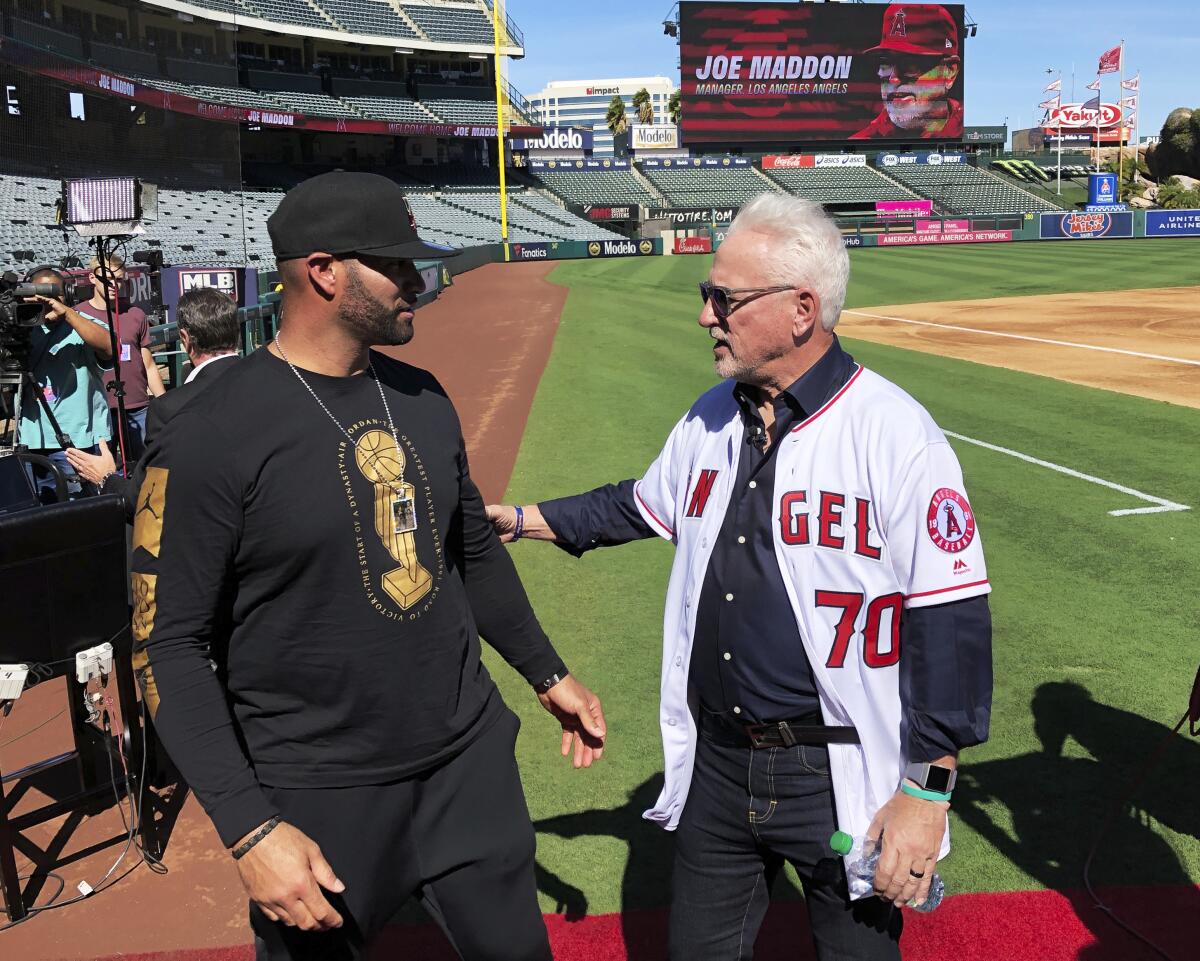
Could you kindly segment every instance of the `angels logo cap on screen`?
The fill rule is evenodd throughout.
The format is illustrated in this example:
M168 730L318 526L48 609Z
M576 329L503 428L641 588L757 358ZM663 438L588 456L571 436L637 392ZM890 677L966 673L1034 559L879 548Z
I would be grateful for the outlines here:
M268 231L277 260L297 259L316 252L332 254L364 253L372 256L408 259L438 259L456 255L459 251L455 248L422 240L402 189L394 181L378 174L336 171L310 178L290 190L268 220Z
M879 45L868 50L868 54L900 53L918 56L933 56L944 57L959 54L957 26L952 16L943 6L931 4L893 4L887 7L883 17L882 38Z

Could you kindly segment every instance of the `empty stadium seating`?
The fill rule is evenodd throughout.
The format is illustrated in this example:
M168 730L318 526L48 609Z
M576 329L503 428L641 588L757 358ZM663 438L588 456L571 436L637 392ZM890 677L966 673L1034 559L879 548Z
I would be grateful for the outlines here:
M341 26L353 33L415 39L419 36L406 21L384 0L319 0L320 6Z
M468 0L446 3L423 0L395 3L383 0L291 0L188 0L192 5L234 17L246 17L281 24L366 35L383 36L402 40L479 45L492 45L493 39L490 16L484 9ZM510 26L510 32L519 43L524 43L518 31Z
M922 196L931 199L947 212L955 214L977 214L1034 211L1059 209L1057 205L1018 188L989 173L965 164L935 166L917 165L889 168L887 173Z
M155 247L161 250L167 263L247 264L273 270L274 261L265 224L283 196L282 191L190 191L159 189L157 221L145 223L146 234L132 243L132 248ZM88 248L74 233L53 226L55 203L61 194L60 181L43 178L0 176L0 269L28 270L34 264L59 263L70 253L86 260ZM498 191L435 192L431 185L416 191L406 184L409 201L424 238L460 247L499 242L501 235ZM588 240L619 236L580 219L539 194L519 188L511 194L508 209L509 239L514 242Z
M460 41L470 43L493 44L492 24L478 7L443 6L426 3L402 3L402 9L432 41L451 42Z
M438 123L439 119L419 106L413 101L379 97L342 97L341 100L364 117L407 123Z
M560 197L572 203L589 203L605 205L635 205L656 206L660 202L632 172L625 170L585 171L563 168L531 172L532 176Z
M915 194L882 176L870 167L855 167L770 169L763 172L790 193L822 204L867 203L878 201L911 199Z
M761 176L752 168L698 168L682 167L658 168L642 167L641 171L669 202L672 207L738 207L764 192L781 191L777 185Z
M495 125L497 115L495 101L444 98L421 100L422 104L443 121L453 124L476 125Z

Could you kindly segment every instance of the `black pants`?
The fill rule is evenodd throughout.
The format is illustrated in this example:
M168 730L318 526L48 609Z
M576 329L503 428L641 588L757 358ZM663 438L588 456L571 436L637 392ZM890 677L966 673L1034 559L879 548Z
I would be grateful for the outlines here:
M342 929L314 934L271 922L252 904L250 920L256 936L257 961L344 961L366 957L368 944L409 897L416 893L465 961L551 961L546 930L537 901L534 867L535 839L513 752L520 721L506 708L501 718L457 757L432 772L391 784L329 789L265 789L286 820L314 839L346 889L341 895L323 892L345 920Z
M768 906L771 882L787 860L795 867L802 882L819 961L898 961L901 911L874 897L850 904L842 860L829 849L829 839L836 828L827 749L823 745L759 749L723 746L706 737L702 725L689 795L676 835L670 932L670 957L675 961L733 961L752 958L754 941Z

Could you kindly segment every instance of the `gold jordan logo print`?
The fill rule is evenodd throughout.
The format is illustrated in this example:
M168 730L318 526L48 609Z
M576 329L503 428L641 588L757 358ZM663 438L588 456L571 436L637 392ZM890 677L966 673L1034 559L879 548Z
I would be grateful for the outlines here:
M133 550L142 547L154 557L158 557L160 551L165 499L169 470L164 468L150 467L146 469L146 475L137 495L137 507L134 520Z
M405 457L388 431L368 430L359 437L355 445L355 461L360 471L374 487L374 512L375 530L387 551L400 566L382 575L382 588L402 610L408 610L431 590L432 577L417 557L415 530L417 525L414 486L404 481Z
M156 714L159 701L156 684L145 647L153 630L156 611L156 575L133 572L132 577L133 601L132 634L137 649L132 657L132 666L139 681L152 719Z

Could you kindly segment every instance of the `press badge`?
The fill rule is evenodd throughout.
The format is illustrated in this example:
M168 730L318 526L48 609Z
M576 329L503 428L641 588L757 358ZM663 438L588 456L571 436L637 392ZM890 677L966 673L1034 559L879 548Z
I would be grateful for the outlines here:
M131 361L131 345L127 344L121 344L120 362L127 363Z

